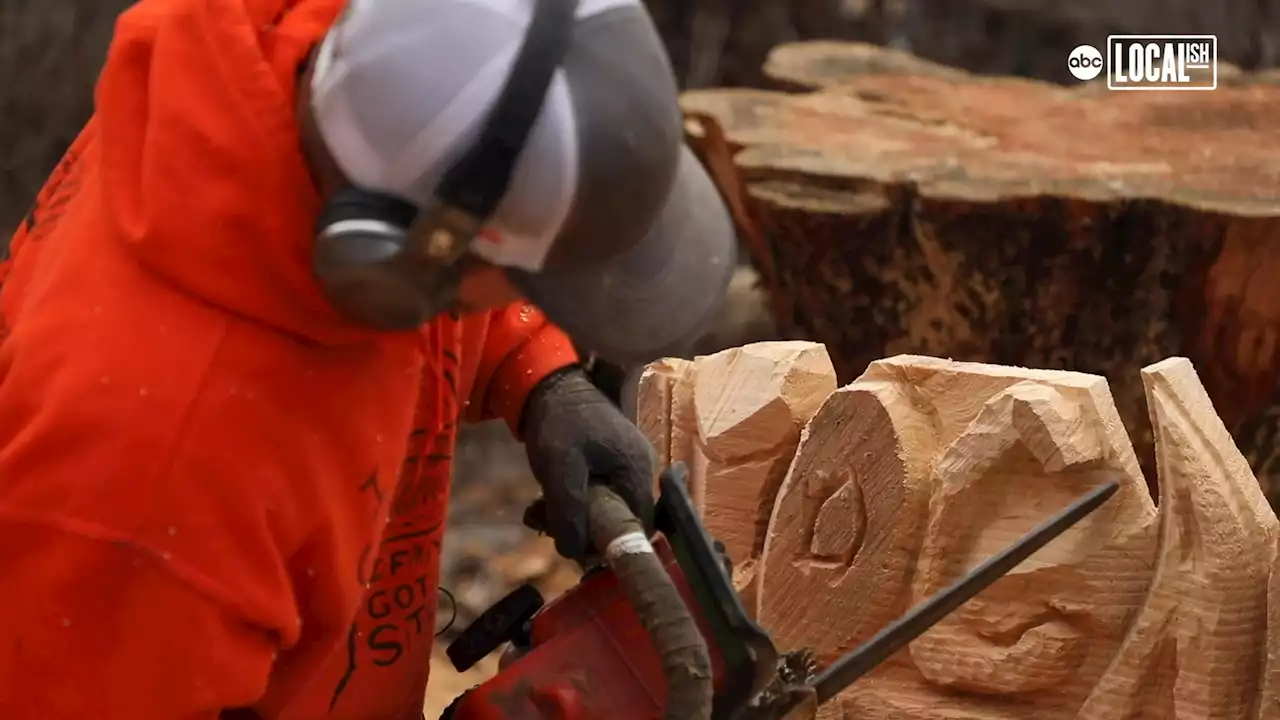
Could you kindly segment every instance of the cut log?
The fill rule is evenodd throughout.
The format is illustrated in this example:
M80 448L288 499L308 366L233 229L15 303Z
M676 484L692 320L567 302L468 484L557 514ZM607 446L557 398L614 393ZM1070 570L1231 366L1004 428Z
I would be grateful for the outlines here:
M928 61L908 52L865 43L813 40L779 45L770 52L764 67L764 76L770 85L782 90L799 91L810 91L837 86L852 79L875 75L901 75L928 76L953 81L973 79L968 72Z
M731 349L691 361L667 360L652 364L643 375L637 401L637 424L656 447L663 464L681 460L689 467L690 493L710 533L720 541L735 565L734 582L749 610L753 611L756 587L756 563L764 544L764 535L777 492L799 442L801 430L835 388L835 373L822 345L806 342L764 342Z
M906 356L873 363L858 381L835 392L810 423L777 500L761 562L760 619L783 649L809 648L826 662L852 649L888 623L1100 482L1116 476L1124 488L1115 500L938 625L898 657L849 691L843 701L845 717L888 719L902 717L1071 718L1116 652L1127 619L1141 604L1155 554L1155 510L1103 379L1078 373L1027 370ZM826 547L834 536L844 540L836 551Z
M1091 372L1110 378L1118 408L1147 468L1154 457L1138 369L1174 354L1190 357L1269 495L1280 496L1280 405L1275 386L1280 363L1280 219L1280 87L1267 77L1206 93L1110 92L1009 79L958 79L932 75L849 75L849 65L791 62L789 73L825 87L817 67L840 76L832 87L811 94L718 90L687 93L683 100L698 147L739 220L739 229L773 301L779 332L825 343L843 383L859 375L875 358L907 352L994 363Z

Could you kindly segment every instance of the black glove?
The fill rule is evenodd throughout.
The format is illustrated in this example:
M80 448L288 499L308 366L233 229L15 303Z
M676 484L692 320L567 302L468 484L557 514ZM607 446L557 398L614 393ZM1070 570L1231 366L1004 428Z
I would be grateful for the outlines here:
M596 388L581 369L574 367L555 373L542 381L531 393L523 415L521 433L531 468L544 493L546 530L555 540L557 552L571 560L585 556L589 546L587 496L588 483L601 484L613 490L636 514L646 528L652 529L654 508L653 483L655 457L651 445L634 424Z

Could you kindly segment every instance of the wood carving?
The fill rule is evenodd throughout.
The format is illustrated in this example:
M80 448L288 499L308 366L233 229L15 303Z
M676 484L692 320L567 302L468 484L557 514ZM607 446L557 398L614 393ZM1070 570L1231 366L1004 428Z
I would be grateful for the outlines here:
M803 427L835 388L835 373L822 345L803 342L766 342L730 349L691 361L665 360L651 365L642 376L637 402L638 424L656 446L664 463L683 460L689 468L690 492L711 534L723 543L727 553L735 562L735 583L749 608L755 606L756 570L773 501L795 451Z
M1138 607L1150 578L1155 547L1155 511L1103 379L1076 373L1016 369L905 356L873 363L856 382L836 392L811 423L778 500L763 559L760 618L784 647L814 647L827 661L853 648L874 632L1108 476L1121 478L1123 492L1107 507L940 624L874 676L855 687L844 701L846 716L864 718L926 717L1067 718L1078 707L1115 653L1128 616ZM886 508L876 523L868 510L863 542L840 579L796 572L796 539L809 524L801 487L820 467L838 467L828 460L835 450L854 462L863 493ZM862 433L822 437L821 425L857 425L860 417L885 428L878 438ZM856 416L839 411L841 395L875 394L881 412L858 406ZM895 468L879 477L860 468ZM901 465L885 456L911 460Z
M1280 720L1280 552L1273 550L1273 556L1268 587L1268 606L1266 639L1267 653L1262 677L1263 687L1258 715L1258 720Z
M650 364L644 370L640 378L636 399L636 418L637 426L653 445L657 454L658 463L655 469L654 487L657 491L657 480L662 468L676 461L690 462L691 456L691 435L685 432L684 424L675 413L689 406L690 402L686 395L693 387L687 376L692 367L692 361L678 358L667 358Z
M1142 370L1155 438L1160 484L1160 553L1157 572L1147 598L1119 654L1079 714L1081 720L1128 720L1155 716L1222 720L1253 717L1258 708L1267 637L1267 592L1278 524L1243 456L1235 446L1187 359L1173 358Z
M783 650L810 648L823 663L830 662L1100 482L1117 478L1122 489L1106 506L1007 575L815 714L820 719L876 720L1280 720L1280 524L1187 359L1171 358L1141 370L1160 476L1158 510L1105 379L1092 374L998 366L905 355L872 362L852 384L796 402L787 382L740 384L765 357L795 374L799 358L816 351L809 343L768 343L697 359L675 374L662 364L650 369L650 377L667 377L663 390L643 389L641 420L657 440L675 413L661 397L691 397L698 429L691 444L665 457L701 463L703 516L739 550L758 537L745 556L756 568L745 589L760 620ZM769 471L708 473L705 445L727 426L760 438L797 438L769 444ZM746 496L773 502L766 530L758 536L760 515L740 505ZM811 409L802 433L792 431L804 412L759 412L772 403ZM778 488L769 491L770 472L790 462ZM753 419L718 423L712 417Z
M766 68L782 86L814 92L725 89L692 91L683 96L690 136L739 216L740 232L770 293L780 334L825 343L842 383L851 382L875 359L906 352L1018 366L1087 370L1108 377L1116 404L1148 477L1154 477L1154 455L1139 368L1176 354L1194 360L1214 403L1269 494L1280 501L1280 284L1270 280L1280 274L1280 134L1280 86L1266 73L1227 78L1214 93L1105 92L1089 84L1065 87L1018 79L971 76L868 46L809 43L775 49Z

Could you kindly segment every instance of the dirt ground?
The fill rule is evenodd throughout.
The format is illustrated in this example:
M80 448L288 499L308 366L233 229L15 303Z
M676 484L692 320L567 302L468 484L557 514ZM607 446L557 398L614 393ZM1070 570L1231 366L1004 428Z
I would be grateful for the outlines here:
M526 582L535 583L547 598L558 596L577 581L576 566L556 556L550 538L542 537L524 527L520 521L525 508L538 496L538 489L527 467L522 446L515 441L504 424L497 422L465 428L459 444L449 524L443 551L437 639L426 706L426 717L434 720L455 697L496 672L496 656L465 673L456 673L443 654L443 649L484 610L514 588Z
M465 673L457 673L441 652L432 657L430 687L424 708L424 717L430 720L438 718L454 699L492 676L497 672L497 659L493 657L488 658L475 668Z

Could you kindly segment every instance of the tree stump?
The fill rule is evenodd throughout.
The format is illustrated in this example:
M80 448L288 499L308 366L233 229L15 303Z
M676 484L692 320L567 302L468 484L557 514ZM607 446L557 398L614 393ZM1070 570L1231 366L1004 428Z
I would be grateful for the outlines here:
M824 88L801 94L753 90L697 90L684 96L691 138L724 192L769 294L781 333L825 343L842 382L849 382L878 357L903 353L1095 373L1107 377L1145 468L1151 470L1152 440L1137 369L1172 355L1189 356L1199 368L1216 406L1274 502L1280 499L1280 396L1280 126L1280 88L1273 75L1230 74L1214 92L1110 92L1096 81L1069 89L1034 81L970 76L946 71L903 73L901 59L872 57L878 50L862 47L858 63L837 43L776 50L770 67L784 86Z
M793 91L812 91L839 84L851 78L870 75L910 75L927 76L954 81L962 81L973 78L967 71L935 63L904 51L863 43L816 40L780 45L769 53L763 69L770 88Z

